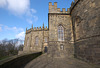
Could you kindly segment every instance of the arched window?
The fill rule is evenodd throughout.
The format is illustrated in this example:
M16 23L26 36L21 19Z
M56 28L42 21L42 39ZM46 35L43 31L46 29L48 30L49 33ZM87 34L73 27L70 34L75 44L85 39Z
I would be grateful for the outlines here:
M37 36L35 39L35 45L38 45L39 40Z
M64 29L62 25L59 25L58 28L58 41L64 41Z
M44 39L45 42L48 42L48 38L46 36Z
M27 39L27 46L29 46L29 36Z

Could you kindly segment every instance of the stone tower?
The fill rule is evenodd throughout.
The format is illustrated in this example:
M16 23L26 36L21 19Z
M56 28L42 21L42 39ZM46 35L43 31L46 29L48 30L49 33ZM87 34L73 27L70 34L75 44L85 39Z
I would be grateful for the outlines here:
M65 57L63 56L67 55L71 56L73 53L73 49L72 38L73 40L72 36L71 21L70 13L69 8L67 12L65 8L63 8L61 12L60 8L57 8L57 2L53 3L55 4L53 6L51 2L49 2L49 11L48 15L49 29L49 45L48 49L49 51L48 52L52 55L56 57Z

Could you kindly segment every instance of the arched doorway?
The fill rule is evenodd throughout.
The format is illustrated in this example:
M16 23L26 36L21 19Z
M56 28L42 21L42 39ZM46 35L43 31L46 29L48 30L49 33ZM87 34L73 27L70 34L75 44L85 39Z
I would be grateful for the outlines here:
M47 47L45 45L44 50L45 54L47 51Z

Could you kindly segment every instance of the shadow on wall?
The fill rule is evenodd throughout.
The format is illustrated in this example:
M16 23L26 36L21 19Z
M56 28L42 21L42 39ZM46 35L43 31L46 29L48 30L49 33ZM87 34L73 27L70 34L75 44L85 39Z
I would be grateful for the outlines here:
M31 54L22 56L12 60L1 65L0 64L0 68L24 68L25 65L29 62L42 54L42 52L38 52L38 53Z

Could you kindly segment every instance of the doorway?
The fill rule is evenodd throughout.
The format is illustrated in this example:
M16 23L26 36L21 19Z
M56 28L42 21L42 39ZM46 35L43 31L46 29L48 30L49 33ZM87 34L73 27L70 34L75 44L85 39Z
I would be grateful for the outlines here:
M45 45L44 50L45 54L47 51L47 47Z

